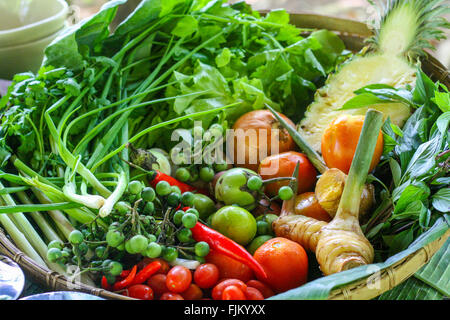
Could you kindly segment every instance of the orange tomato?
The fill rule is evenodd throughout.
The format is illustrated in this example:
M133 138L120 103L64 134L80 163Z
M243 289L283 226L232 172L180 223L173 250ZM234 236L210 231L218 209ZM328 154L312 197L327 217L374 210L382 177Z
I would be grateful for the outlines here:
M222 300L246 300L246 297L243 291L236 286L232 285L228 286L223 290L222 296Z
M234 155L228 155L234 160L234 164L240 167L244 167L255 171L258 169L258 165L262 157L272 154L272 149L277 148L271 145L273 142L278 143L278 150L273 150L279 152L285 152L290 150L294 150L296 145L292 138L279 122L269 110L255 110L245 114L238 119L233 126L234 134L231 138L234 138ZM284 115L279 115L295 128L294 123Z
M308 258L306 253L302 246L295 242L285 238L278 237L269 240L259 247L254 254L254 258L262 265L267 275L267 279L259 279L270 286L275 292L283 292L302 285L307 282L308 266Z
M298 192L299 194L313 189L317 179L317 171L305 154L293 151L286 152L275 155L269 156L262 160L259 166L258 172L264 180L269 179L283 177L292 177L298 161L300 164L298 178ZM274 196L278 194L278 190L283 186L287 186L289 184L289 180L285 180L283 181L275 182L265 185L265 192L270 196Z
M215 286L211 292L211 295L214 300L221 300L223 296L224 289L228 287L229 286L233 286L238 288L239 289L243 292L245 292L247 288L246 284L240 280L236 279L227 279L220 282Z
M211 250L209 254L205 258L206 262L216 265L219 270L219 279L229 278L238 279L244 282L246 282L254 278L253 271L246 265L236 260L218 252Z
M316 197L314 192L307 192L296 196L295 203L295 214L300 215L307 216L319 220L327 222L331 221L331 218L327 211L325 211L319 203Z
M341 115L330 123L324 132L321 142L321 149L324 160L326 164L329 168L336 168L348 174L356 149L362 129L365 116ZM377 142L371 163L369 172L375 168L379 162L383 152L383 147L384 143L381 129L378 135Z
M181 293L181 296L186 300L201 300L203 297L203 292L200 288L200 287L195 284L193 284L191 283L188 288L188 289Z

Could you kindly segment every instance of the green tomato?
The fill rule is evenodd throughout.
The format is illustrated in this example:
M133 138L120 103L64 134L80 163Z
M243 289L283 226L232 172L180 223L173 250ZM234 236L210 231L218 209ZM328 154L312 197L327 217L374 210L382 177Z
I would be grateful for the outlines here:
M213 169L209 167L202 167L199 172L199 176L201 180L205 182L209 182L213 180L214 178L215 173Z
M47 247L48 249L52 248L56 248L60 250L61 250L63 249L63 245L61 241L57 240L53 240L50 242L49 243Z
M224 163L217 163L213 165L215 172L221 172L227 170L229 166L226 162L222 162Z
M188 182L191 177L191 175L188 169L181 167L182 168L178 168L175 173L175 178L180 181L183 182Z
M171 193L171 188L170 184L166 181L159 181L156 185L156 193L161 196L165 196Z
M178 258L178 250L177 252L176 248L170 247L166 247L163 251L162 255L165 260L169 262L172 262Z
M147 238L145 236L141 235L135 235L129 240L130 244L130 248L132 251L136 253L140 253L144 251L147 247L149 243Z
M247 182L247 186L250 190L255 191L257 191L261 189L263 185L263 181L262 181L261 177L257 176L253 176L249 178Z
M193 228L196 224L198 220L198 219L196 215L192 213L187 212L183 215L182 219L182 223L184 227L188 229Z
M270 228L269 224L265 221L257 221L257 235L265 235L269 234L270 230Z
M143 200L147 202L152 202L156 198L156 194L155 190L151 187L145 187L142 192L141 195Z
M114 276L117 276L121 274L123 270L122 264L116 261L113 261L108 265L109 269L108 273Z
M106 247L102 246L99 246L95 248L95 254L98 258L102 259L106 259L107 255L106 251Z
M147 238L148 238L149 243L156 242L157 238L155 235L151 234L149 234Z
M170 207L174 207L173 208L178 206L180 202L181 197L178 193L172 192L167 197L167 203Z
M290 200L294 195L293 189L288 186L284 186L279 189L278 194L281 200L286 201L286 200Z
M175 193L179 195L180 197L181 195L181 191L179 187L177 186L171 186L171 189L172 193Z
M143 189L143 184L139 181L133 180L135 181L131 181L128 186L128 192L133 195L138 195Z
M123 234L120 231L116 230L109 230L106 235L106 240L109 246L110 245L112 247L117 247L122 243L123 243L125 238Z
M184 192L181 197L181 203L185 206L190 207L194 206L194 203L196 196L194 193L187 191L188 192Z
M181 242L183 243L187 243L191 241L192 239L192 233L190 229L184 228L179 231L178 231L177 235L177 239Z
M60 259L62 258L62 252L60 249L56 248L52 247L54 248L50 248L47 252L47 257L50 262L55 262Z
M89 251L89 247L86 243L82 242L84 243L79 244L78 247L80 254L81 255L85 255Z
M149 244L144 252L144 256L151 258L156 258L160 256L162 251L162 249L160 245L155 242L154 242L149 243Z
M273 238L272 236L268 235L261 235L259 236L254 238L251 242L247 247L247 251L253 255L258 248L267 241Z
M183 217L185 213L183 210L179 210L177 211L176 211L173 217L173 221L176 226L180 226L182 223L182 217Z
M194 247L195 253L196 255L200 257L204 257L209 254L210 248L207 242L201 241L202 242L197 242Z
M248 210L253 210L256 206L256 201L257 193L245 190L247 186L247 181L249 177L257 175L256 173L250 170L242 168L234 168L227 171L220 176L215 186L215 198L220 201L221 201L227 205L237 205Z
M77 245L82 243L84 239L84 237L83 233L78 230L73 230L69 235L68 239L71 244Z
M147 202L144 207L144 212L145 214L149 214L150 215L154 213L155 209L154 203L152 202Z
M114 207L120 215L124 215L129 211L130 205L129 203L122 201L120 201L116 203Z
M242 245L246 245L255 237L257 230L256 220L250 212L243 208L235 206L225 206L220 209L212 216L211 223L212 228Z
M274 234L272 227L273 222L279 218L277 215L273 214L265 214L260 216L259 216L255 219L258 221L264 221L268 223L268 227L269 229L267 234L271 235L275 235Z
M209 216L215 212L216 210L215 204L213 200L207 196L202 194L195 194L195 197L193 203L193 208L197 210L199 214L199 216L202 220L206 220Z

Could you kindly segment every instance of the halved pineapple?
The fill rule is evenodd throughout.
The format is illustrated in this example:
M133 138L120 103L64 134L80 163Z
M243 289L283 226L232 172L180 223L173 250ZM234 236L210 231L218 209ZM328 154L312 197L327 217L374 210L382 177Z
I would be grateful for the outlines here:
M298 126L298 130L315 150L320 152L322 134L331 121L341 114L365 114L368 108L363 108L343 111L339 109L350 99L354 96L354 91L371 84L386 84L397 88L415 85L417 68L417 59L423 52L423 48L430 48L429 40L445 38L444 33L438 28L449 28L449 22L438 16L448 9L448 4L443 5L444 0L393 0L388 6L381 21L381 27L370 41L371 45L369 52L363 56L356 55L348 62L340 68L337 73L330 75L324 87L318 90L315 96L315 100L308 108L303 119ZM370 107L380 111L391 118L392 122L401 128L411 113L408 106L400 103L388 103L386 104L378 104Z

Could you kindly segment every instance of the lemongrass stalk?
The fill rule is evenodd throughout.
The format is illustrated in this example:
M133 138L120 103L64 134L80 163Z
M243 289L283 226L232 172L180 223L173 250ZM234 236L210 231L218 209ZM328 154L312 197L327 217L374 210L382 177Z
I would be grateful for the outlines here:
M40 212L31 212L30 214L38 226L49 242L55 240L62 242L64 242L63 241L53 229L48 222L43 216ZM27 204L33 204L33 203L26 193L22 191L17 193L17 197L19 198L22 203Z
M274 116L288 132L293 139L302 151L306 154L308 158L314 166L320 173L324 173L328 169L325 163L322 158L306 141L295 128L288 124L286 120L281 117L273 108L266 104L266 107L271 111Z
M8 215L0 215L0 222L2 226L3 226L7 233L11 238L16 246L36 263L43 267L46 267L46 263L44 261L36 251L22 232L22 231L18 229L16 225ZM4 204L3 202L0 198L0 203Z
M59 231L63 234L66 239L68 239L69 234L74 230L74 228L72 224L61 211L57 210L49 210L48 213L49 215L55 223ZM36 197L41 203L46 204L50 204L51 200L40 190L36 188L32 188L32 191ZM76 209L72 209L70 210L66 210L66 212L69 211L74 210L78 210Z
M33 227L26 217L20 212L10 214L11 219L14 223L22 232L41 257L45 259L47 252L47 246ZM16 204L13 198L9 194L1 196L6 206L15 206ZM0 189L4 188L3 184L0 181Z
M128 181L126 172L124 170L120 170L120 172L117 186L113 193L112 193L110 197L107 198L101 209L100 207L99 213L100 217L105 217L109 215L117 201L119 201L126 189L127 189Z

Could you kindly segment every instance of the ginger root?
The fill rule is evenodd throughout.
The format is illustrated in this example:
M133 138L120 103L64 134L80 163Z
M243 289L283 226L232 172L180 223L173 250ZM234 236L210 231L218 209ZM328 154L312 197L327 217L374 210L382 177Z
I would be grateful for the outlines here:
M382 124L382 113L370 109L366 114L365 120L353 161L348 176L346 177L336 214L331 222L327 223L311 218L294 214L295 198L285 201L279 218L274 221L272 225L276 235L288 238L315 252L317 260L324 275L328 275L350 269L355 267L372 263L374 256L373 247L365 237L359 225L359 215L361 203L361 196L363 192L370 164L376 143L377 136L370 133L380 131Z
M332 168L324 172L318 180L315 189L315 193L317 200L322 208L333 218L336 214L345 184L347 177L345 173L338 169ZM362 217L366 215L370 210L375 202L375 187L371 184L365 184L361 196L361 200L359 208L359 216Z

